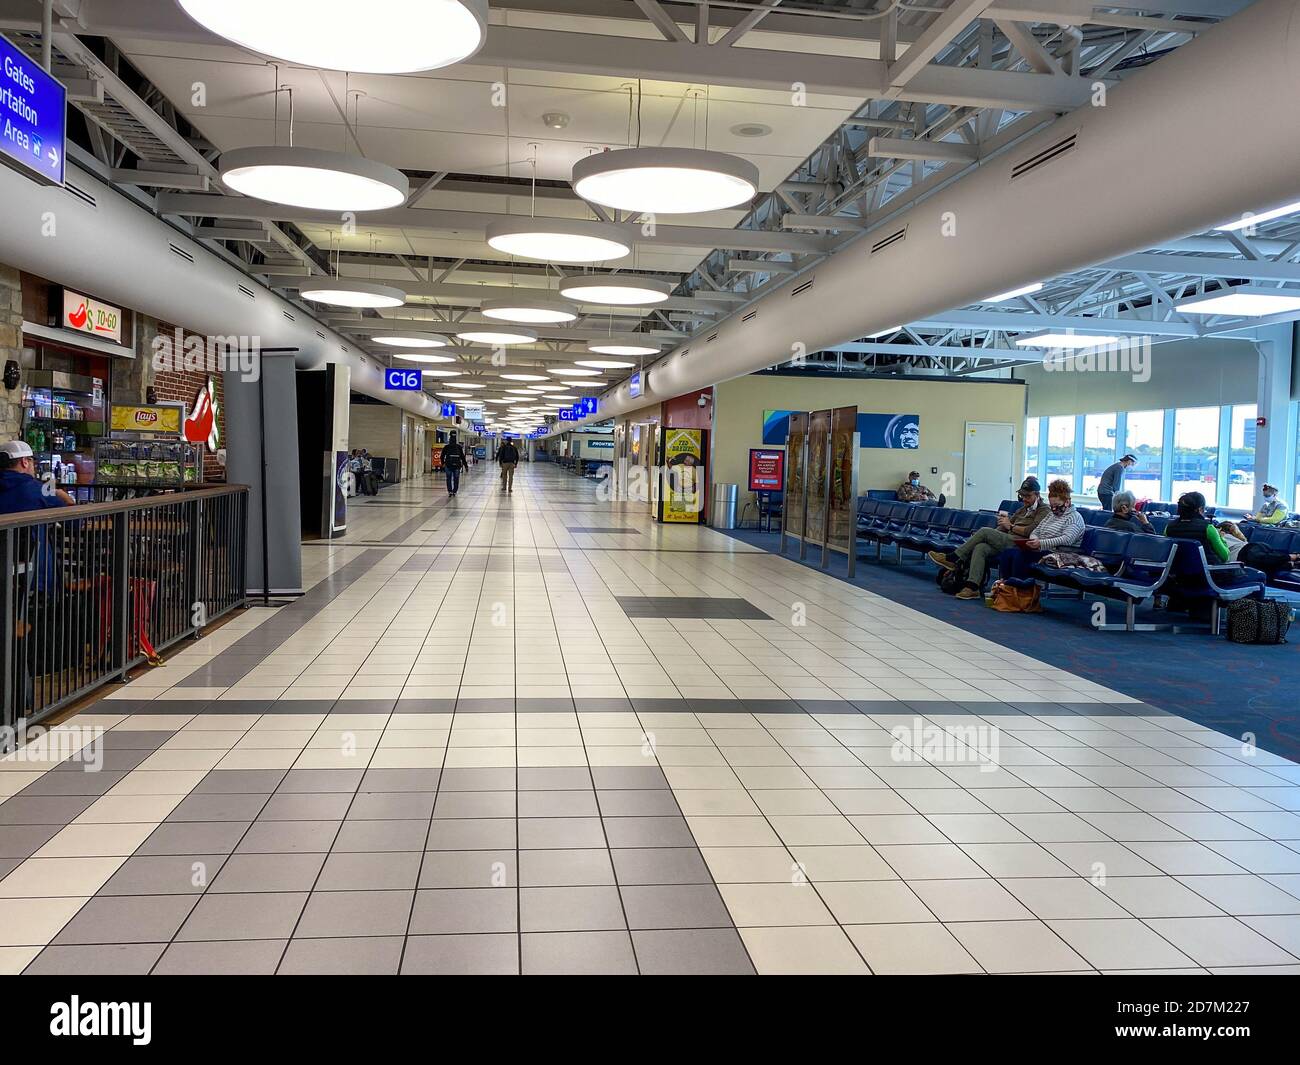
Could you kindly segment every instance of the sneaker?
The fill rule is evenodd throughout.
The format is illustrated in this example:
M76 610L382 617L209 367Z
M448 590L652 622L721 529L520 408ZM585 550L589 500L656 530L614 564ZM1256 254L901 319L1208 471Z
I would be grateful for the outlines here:
M963 600L972 600L981 598L981 594L978 588L971 585L966 585L956 593L955 598Z
M938 565L947 570L954 571L957 569L957 563L947 553L938 551L929 551L926 556Z

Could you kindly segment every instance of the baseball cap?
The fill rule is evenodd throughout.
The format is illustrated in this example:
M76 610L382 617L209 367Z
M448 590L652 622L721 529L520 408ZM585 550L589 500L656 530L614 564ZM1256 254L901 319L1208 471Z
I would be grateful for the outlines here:
M1133 454L1129 453L1122 456L1121 461L1132 461L1136 463L1137 459Z
M0 445L0 454L3 454L14 460L33 457L33 451L29 444L21 440L13 440Z
M1041 485L1037 478L1033 476L1025 477L1017 493L1041 493Z

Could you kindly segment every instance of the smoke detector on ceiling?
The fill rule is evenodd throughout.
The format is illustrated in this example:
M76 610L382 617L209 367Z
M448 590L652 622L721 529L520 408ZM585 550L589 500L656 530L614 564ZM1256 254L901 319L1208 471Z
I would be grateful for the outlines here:
M542 120L545 125L550 128L559 130L567 127L570 121L570 117L567 113L561 112L547 112L542 115Z
M731 132L738 137L752 138L756 138L768 136L772 132L772 128L766 124L758 123L741 123L731 127Z

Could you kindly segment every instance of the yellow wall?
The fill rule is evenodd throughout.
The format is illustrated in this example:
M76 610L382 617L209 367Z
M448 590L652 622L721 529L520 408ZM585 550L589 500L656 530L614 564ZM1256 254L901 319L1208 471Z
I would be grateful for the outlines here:
M737 483L743 499L747 497L749 448L762 447L762 411L770 409L811 410L854 405L863 413L919 413L922 445L918 450L862 449L859 455L859 494L871 489L896 487L912 468L921 471L923 483L937 493L944 490L944 473L950 474L949 505L960 506L965 422L970 421L1003 422L1015 426L1017 450L1015 472L1023 469L1024 384L1017 382L953 381L918 378L907 379L819 378L753 374L718 385L714 407L713 483Z

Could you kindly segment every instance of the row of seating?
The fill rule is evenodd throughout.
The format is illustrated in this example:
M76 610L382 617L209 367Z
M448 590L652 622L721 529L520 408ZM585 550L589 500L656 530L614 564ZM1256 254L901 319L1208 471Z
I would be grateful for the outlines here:
M1157 626L1136 624L1136 606L1160 593L1188 606L1209 603L1211 631L1218 633L1221 605L1243 598L1263 598L1268 580L1262 572L1237 564L1213 564L1207 559L1203 546L1195 541L1106 529L1090 523L1078 551L1099 559L1108 571L1104 573L1082 568L1062 569L1036 565L1030 581L1125 603L1124 625L1102 624L1098 628L1149 629ZM903 560L905 551L951 551L979 529L997 524L994 511L970 511L913 504L883 502L864 498L858 502L858 535L865 544L875 543L875 557L880 560L884 544L894 545L898 562ZM1013 510L1016 504L1011 500L998 509Z

